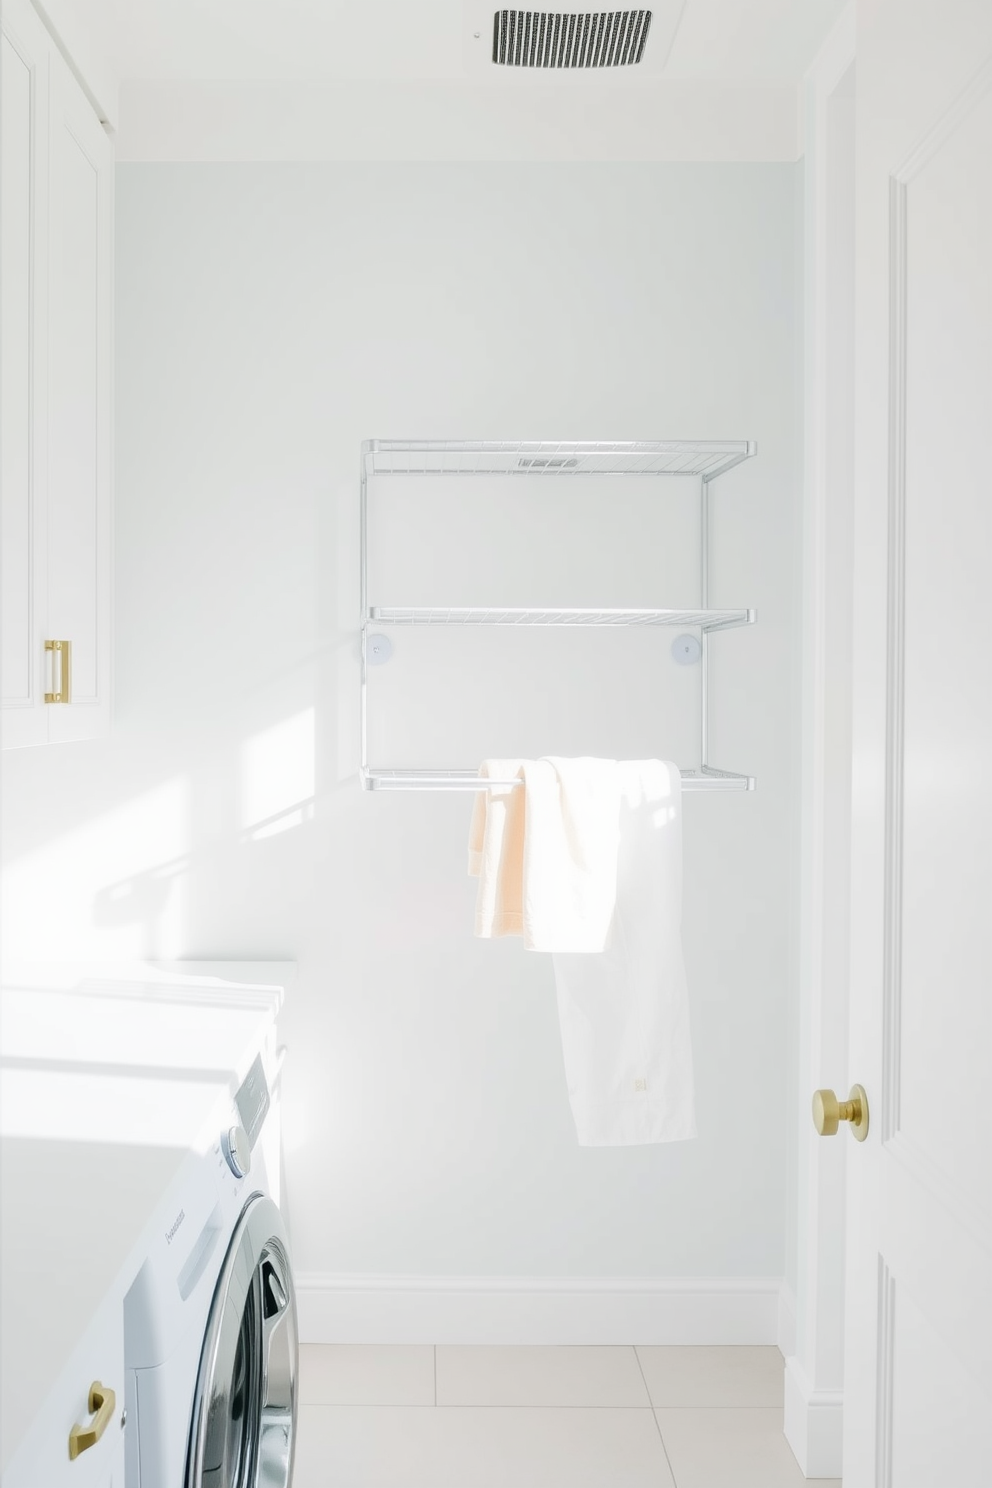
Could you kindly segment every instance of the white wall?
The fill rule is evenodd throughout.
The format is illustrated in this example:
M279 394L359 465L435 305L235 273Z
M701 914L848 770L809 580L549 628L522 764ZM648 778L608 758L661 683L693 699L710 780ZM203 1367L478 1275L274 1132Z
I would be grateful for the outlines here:
M116 129L118 118L119 76L115 48L115 21L113 0L33 0L36 8L55 37L100 117L111 131Z
M793 993L800 454L796 418L798 167L786 165L333 165L123 166L117 185L117 730L111 743L8 755L4 763L7 953L293 958L300 980L285 1019L287 1182L298 1269L330 1273L779 1277L784 1263L787 1004ZM455 795L362 795L355 781L358 446L363 436L740 437L758 440L759 458L724 478L714 497L712 602L757 605L759 626L714 642L713 760L758 776L756 795L687 797L685 931L697 1069L698 1141L625 1151L576 1148L564 1087L550 964L513 943L475 942L464 849L471 798ZM608 583L638 590L626 603L666 603L652 587L665 568L691 591L698 569L654 561L673 533L664 501L631 501ZM612 727L618 752L645 751L677 737L661 706L673 686L665 639L649 656L632 637L630 726ZM516 528L479 500L479 541L501 562L522 551ZM571 652L548 673L596 699L620 653L596 681ZM444 741L461 717L458 673L436 720ZM560 524L581 546L599 543L576 507Z
M508 161L793 161L802 153L795 85L691 79L552 76L519 80L412 78L407 61L404 76L256 82L149 79L146 73L129 74L121 89L118 159L129 161Z

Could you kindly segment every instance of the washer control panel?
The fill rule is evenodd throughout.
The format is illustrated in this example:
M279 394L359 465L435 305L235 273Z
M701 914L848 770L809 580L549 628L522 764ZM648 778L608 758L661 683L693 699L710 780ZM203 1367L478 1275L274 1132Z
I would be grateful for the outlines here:
M270 1107L270 1097L261 1056L257 1055L235 1097L235 1103L241 1126L246 1134L250 1147L254 1148L260 1130Z
M223 1153L229 1167L237 1179L243 1178L251 1169L251 1146L246 1132L240 1124L235 1124L226 1132L222 1134L221 1145Z

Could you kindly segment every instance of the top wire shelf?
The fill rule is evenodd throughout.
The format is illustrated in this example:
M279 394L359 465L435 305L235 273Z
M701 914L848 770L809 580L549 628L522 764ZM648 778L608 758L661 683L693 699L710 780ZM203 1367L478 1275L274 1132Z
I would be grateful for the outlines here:
M368 440L361 446L364 476L403 475L455 476L464 475L556 476L567 475L650 476L697 476L707 483L757 453L754 441L633 441L623 442Z
M755 609L691 610L567 608L559 609L462 607L405 608L371 607L367 622L391 625L465 625L570 627L575 626L616 627L643 626L697 628L706 633L753 624L756 618Z

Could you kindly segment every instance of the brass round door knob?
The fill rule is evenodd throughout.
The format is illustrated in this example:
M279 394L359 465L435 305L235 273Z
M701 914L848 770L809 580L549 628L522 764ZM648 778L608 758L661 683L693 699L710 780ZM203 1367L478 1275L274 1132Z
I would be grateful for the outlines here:
M839 1101L833 1090L823 1089L815 1091L812 1100L812 1112L814 1125L820 1136L831 1136L837 1133L841 1122L849 1122L852 1135L859 1141L864 1141L868 1133L869 1115L867 1095L862 1085L853 1085L847 1101Z

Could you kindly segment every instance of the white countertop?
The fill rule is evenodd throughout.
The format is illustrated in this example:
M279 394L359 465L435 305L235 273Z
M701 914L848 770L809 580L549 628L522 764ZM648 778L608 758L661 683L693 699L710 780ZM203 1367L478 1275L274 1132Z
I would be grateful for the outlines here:
M189 1153L205 1153L217 1139L216 1112L226 1107L271 1030L296 968L290 963L238 962L5 968L0 986L0 1311L3 1320L0 1359L0 1472L6 1465L75 1345L109 1294L124 1294L142 1261L141 1238Z

